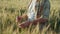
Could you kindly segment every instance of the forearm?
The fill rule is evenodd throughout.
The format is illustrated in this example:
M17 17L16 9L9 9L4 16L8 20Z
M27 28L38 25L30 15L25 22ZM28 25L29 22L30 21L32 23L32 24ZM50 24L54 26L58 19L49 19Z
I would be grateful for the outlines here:
M35 20L34 19L33 24L36 25L38 23L42 24L47 22L49 20L44 18L43 18L39 18Z
M43 24L47 22L48 20L43 18L39 18L33 21L34 22L27 21L19 25L20 29L21 28L29 27L31 25L29 24L37 25L38 23Z

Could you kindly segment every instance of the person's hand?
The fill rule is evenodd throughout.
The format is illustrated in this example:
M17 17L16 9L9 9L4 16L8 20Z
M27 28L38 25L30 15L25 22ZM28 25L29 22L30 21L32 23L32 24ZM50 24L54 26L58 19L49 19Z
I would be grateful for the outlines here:
M28 17L26 14L21 15L23 16L17 16L16 18L16 22L20 22L22 19L26 19L27 21Z
M28 18L29 17L25 14L23 14L22 17L23 19L27 20Z
M22 18L22 16L18 16L17 18L16 16L16 22L20 22Z

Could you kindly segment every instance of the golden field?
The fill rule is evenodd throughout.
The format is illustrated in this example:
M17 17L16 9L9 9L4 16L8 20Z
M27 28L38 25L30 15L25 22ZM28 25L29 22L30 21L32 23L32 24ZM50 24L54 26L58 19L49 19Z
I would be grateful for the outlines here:
M60 34L60 0L50 0L51 8L50 10L49 22L48 23L51 23L48 25L48 27L44 27L42 31L39 31L39 27L38 27L39 25L38 25L33 29L33 26L32 29L31 28L29 28L28 29L26 28L26 29L19 29L17 22L16 22L16 18L18 15L22 15L23 13L26 12L28 8L28 6L31 0L0 0L0 34ZM46 30L49 28L49 31ZM30 31L30 29L32 30ZM51 26L51 27L50 26ZM50 27L50 28L49 27ZM20 30L20 31L19 30Z

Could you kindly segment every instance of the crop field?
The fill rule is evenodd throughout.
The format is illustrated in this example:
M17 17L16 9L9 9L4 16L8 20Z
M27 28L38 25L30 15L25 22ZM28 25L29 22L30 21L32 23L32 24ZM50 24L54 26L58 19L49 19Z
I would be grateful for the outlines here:
M16 17L20 15L20 16L25 12L26 13L28 8L28 4L29 5L31 0L0 0L0 34L60 34L60 0L48 0L50 1L50 5L51 5L50 9L49 22L47 23L49 23L48 27L44 27L42 31L39 31L39 26L38 28L39 24L34 28L32 26L32 30L31 28L20 29L18 26L18 23L16 21ZM49 31L48 29L49 27ZM48 31L47 32L47 30L48 30Z

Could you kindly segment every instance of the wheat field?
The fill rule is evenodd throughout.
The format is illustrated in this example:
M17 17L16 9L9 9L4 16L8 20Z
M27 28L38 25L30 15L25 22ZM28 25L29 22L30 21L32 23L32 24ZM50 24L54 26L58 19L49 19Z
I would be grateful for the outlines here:
M0 0L0 34L60 34L60 0L49 0L51 5L51 9L50 10L49 22L48 23L49 23L48 27L44 27L42 31L39 31L39 27L38 26L40 25L38 24L35 28L32 27L32 29L30 28L21 29L18 26L17 22L16 22L16 16L20 15L21 16L23 13L26 12L28 8L28 6L31 0ZM46 30L49 28L49 31ZM51 26L51 27L50 26ZM50 28L49 27L50 27ZM31 31L30 31L31 30Z

